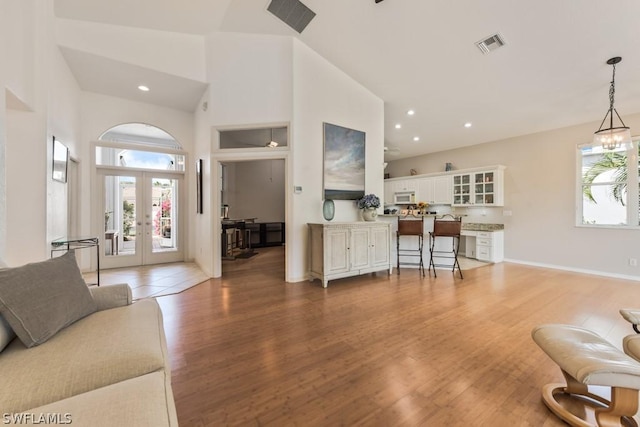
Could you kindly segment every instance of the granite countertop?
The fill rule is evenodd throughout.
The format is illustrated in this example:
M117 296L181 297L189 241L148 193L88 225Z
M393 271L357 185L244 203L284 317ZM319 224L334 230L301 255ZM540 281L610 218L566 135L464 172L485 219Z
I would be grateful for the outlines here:
M489 232L494 231L504 230L504 224L476 223L462 223L462 230L475 231L485 231Z

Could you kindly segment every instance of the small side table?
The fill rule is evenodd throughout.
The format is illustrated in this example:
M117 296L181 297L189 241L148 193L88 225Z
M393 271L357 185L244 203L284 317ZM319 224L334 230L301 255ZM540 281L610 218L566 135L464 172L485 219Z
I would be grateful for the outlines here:
M65 237L56 239L51 242L51 258L56 251L66 251L87 248L96 247L97 263L97 286L100 286L100 265L99 258L100 260L99 237Z
M118 241L119 237L118 230L107 230L105 233L105 241L109 240L110 242L110 255L118 255L119 246L119 242Z

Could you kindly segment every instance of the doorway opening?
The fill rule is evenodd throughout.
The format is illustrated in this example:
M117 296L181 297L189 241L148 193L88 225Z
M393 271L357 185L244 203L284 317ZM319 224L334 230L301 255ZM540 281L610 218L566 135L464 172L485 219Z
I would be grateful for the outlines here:
M279 280L284 276L285 255L286 197L286 159L274 159L257 159L242 161L220 161L218 171L221 207L221 260L223 277L234 272L255 269L258 264L263 273L277 274Z

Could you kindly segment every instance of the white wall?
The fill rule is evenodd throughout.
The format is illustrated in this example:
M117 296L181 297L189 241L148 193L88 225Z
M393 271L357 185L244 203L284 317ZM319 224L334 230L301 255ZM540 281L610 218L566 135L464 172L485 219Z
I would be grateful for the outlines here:
M6 193L7 189L6 180L6 123L7 119L6 114L6 97L7 67L0 67L0 266L5 266L6 250L7 243L6 238L7 220ZM7 33L9 15L8 10L8 2L0 2L0 35L3 40L7 40L8 32ZM6 43L0 43L0 59L8 58Z
M203 159L203 185L202 189L203 197L203 214L196 214L190 227L192 234L190 234L190 251L194 256L194 260L205 273L210 276L214 276L213 256L214 252L214 235L212 218L219 218L219 206L215 206L212 191L213 181L217 175L216 171L212 169L211 154L211 132L210 128L211 118L211 110L208 106L210 95L208 89L199 102L201 106L206 102L208 108L197 108L194 113L194 133L193 160ZM195 194L195 180L190 190L190 194Z
M279 155L287 158L285 183L287 251L286 280L292 282L305 280L307 273L307 223L322 221L323 143L322 122L328 122L360 130L366 132L366 191L383 195L383 160L384 120L383 101L296 39L285 37L244 34L219 33L209 36L207 42L207 78L210 83L209 116L211 127L212 162L224 161L251 160ZM257 151L242 154L217 151L217 129L240 128L274 123L288 123L291 137L289 148L263 154ZM215 242L220 232L217 184L212 173L212 191L210 195L216 210L211 218L212 233L206 237ZM336 221L359 220L359 213L353 202L337 202L336 207ZM219 267L220 249L214 244L212 263L215 275L222 274ZM301 194L293 194L294 185L304 188Z
M464 220L471 222L493 222L505 224L505 258L514 261L635 279L640 280L640 268L628 266L628 257L640 259L640 229L586 228L576 226L576 145L590 141L598 123L590 123L582 125L545 132L407 159L390 162L386 171L393 177L406 176L412 167L421 173L444 171L445 162L452 162L455 169L501 164L505 165L505 207L486 209L457 209L457 212L471 214ZM640 115L624 116L625 123L640 133ZM503 216L504 210L512 212L512 216Z
M202 36L113 25L94 22L88 22L65 19L56 19L56 40L60 45L136 65L195 80L202 81L205 77L204 40Z
M217 150L220 129L259 127L268 127L275 124L282 125L291 123L292 115L292 37L229 33L216 33L207 37L206 47L207 63L207 80L210 85L207 112L199 115L203 121L199 125L198 147L200 147L200 138L208 137L211 166L209 177L210 191L204 195L210 199L211 209L202 216L202 221L209 221L208 226L202 226L203 231L210 227L210 234L200 234L196 243L203 251L210 242L202 242L202 235L212 243L209 262L197 260L200 265L211 265L213 277L218 277L222 274L220 261L221 253L219 241L220 237L220 201L216 169L219 162L264 159L272 155L287 156L288 150L277 150L269 152L245 150L241 153ZM208 123L208 130L204 129L204 122ZM204 147L201 152L206 155Z
M366 165L365 192L383 196L384 106L383 101L301 42L294 38L293 61L293 107L292 140L291 149L293 153L291 186L302 186L302 193L293 195L294 216L287 226L287 250L290 256L290 281L304 280L307 273L307 222L324 222L322 215L323 191L323 121L366 132ZM335 201L336 213L334 221L360 221L360 213L353 201Z
M230 208L230 218L257 218L255 222L285 222L285 160L276 160L265 160L238 162L230 165L228 178L230 198L234 202L229 202Z
M8 65L5 79L0 84L11 92L10 106L4 114L6 122L6 145L4 153L6 157L6 186L4 193L6 200L6 253L5 260L9 266L49 258L50 239L67 234L66 214L67 204L65 184L53 183L51 176L52 136L55 132L67 139L67 144L72 148L78 130L77 103L78 87L60 55L53 41L53 8L51 2L11 0L2 4L6 7L4 17L9 23L5 40L12 40L5 47L1 62Z
M5 74L5 80L2 87L8 88L17 99L33 108L35 100L35 73L36 67L35 62L37 57L35 53L37 35L47 28L39 28L36 19L37 2L33 0L2 0L2 6L3 26L2 24L4 54L2 64ZM41 36L38 41L42 40Z
M193 241L193 229L190 224L195 214L195 206L193 202L193 194L195 190L194 170L195 166L194 159L191 155L194 143L194 118L193 113L187 113L179 110L88 92L82 92L81 99L82 143L80 149L82 158L87 160L81 166L82 185L81 190L81 203L85 206L90 206L99 202L91 195L92 170L90 150L93 141L97 141L102 134L113 126L125 123L145 123L155 126L164 130L174 137L182 147L187 156L185 174L187 193L182 195L184 204L187 210L185 220L187 241ZM91 233L91 224L90 209L82 211L81 220L81 228L86 233ZM185 257L188 261L194 258L193 245L186 248Z
M48 99L47 166L47 242L57 238L68 236L68 211L69 183L62 183L52 180L52 140L53 136L69 148L71 157L80 159L79 151L80 137L80 89L58 48L52 43L51 48L51 66L48 74L49 82ZM79 252L78 258L85 256Z

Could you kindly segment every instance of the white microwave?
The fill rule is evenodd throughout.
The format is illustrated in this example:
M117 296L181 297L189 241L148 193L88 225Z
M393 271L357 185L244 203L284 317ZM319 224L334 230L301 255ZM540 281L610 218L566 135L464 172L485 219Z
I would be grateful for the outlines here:
M400 193L395 193L394 198L394 203L397 204L414 204L415 202L415 192L398 192Z

